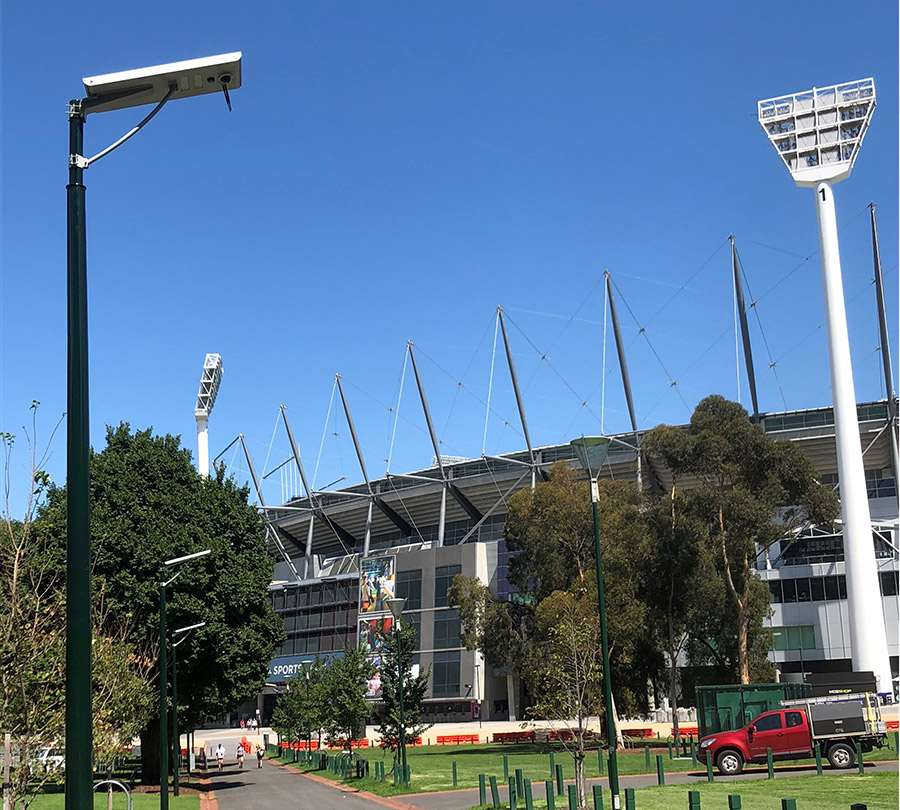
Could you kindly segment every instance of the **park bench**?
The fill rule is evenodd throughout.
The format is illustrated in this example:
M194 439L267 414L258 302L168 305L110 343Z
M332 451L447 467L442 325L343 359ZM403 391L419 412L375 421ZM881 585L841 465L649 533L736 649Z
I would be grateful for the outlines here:
M514 743L535 742L535 731L520 731L518 732L504 732L494 733L491 740L496 743Z
M630 728L622 730L622 735L634 739L651 739L656 737L652 728Z
M477 744L479 741L479 734L470 734L468 735L437 735L437 745Z
M887 720L886 723L886 727L888 731L896 731L900 730L900 721L896 720Z
M679 737L695 736L699 736L699 728L695 725L679 725ZM670 736L674 736L674 726L670 730Z

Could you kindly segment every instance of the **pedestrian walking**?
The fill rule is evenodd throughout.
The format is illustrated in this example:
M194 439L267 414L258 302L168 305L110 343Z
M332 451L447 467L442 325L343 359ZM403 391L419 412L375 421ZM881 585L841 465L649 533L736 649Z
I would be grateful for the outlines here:
M223 770L225 754L225 750L224 745L220 742L217 747L215 751L215 757L217 764L218 770L221 771Z
M243 765L243 761L245 753L244 747L242 743L239 743L236 750L236 757L239 769L242 769Z
M258 768L262 768L262 762L264 755L264 750L261 745L257 744L256 749L256 753Z

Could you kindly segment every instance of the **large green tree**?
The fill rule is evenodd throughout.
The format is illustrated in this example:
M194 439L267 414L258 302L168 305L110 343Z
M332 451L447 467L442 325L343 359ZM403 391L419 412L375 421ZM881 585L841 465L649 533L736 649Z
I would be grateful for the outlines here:
M286 691L279 694L271 722L272 727L287 741L291 743L311 739L314 732L321 734L321 730L324 726L327 706L326 683L328 664L328 659L317 654L310 664L309 671L302 670L295 676L286 681Z
M326 735L332 744L346 745L349 754L352 750L351 742L370 713L371 707L366 698L366 685L372 672L372 665L368 650L363 647L358 647L353 649L345 648L343 655L332 660L326 672L319 695L323 710L323 724Z
M284 636L282 624L270 606L267 590L274 567L267 550L264 521L248 502L248 488L239 486L219 468L211 478L200 477L177 436L154 436L151 430L132 432L127 424L107 428L107 447L90 458L90 497L94 588L103 590L109 617L129 623L134 640L158 646L159 594L163 561L209 548L212 554L183 565L167 592L167 624L172 629L203 621L207 623L179 648L178 664L179 718L186 729L225 714L257 694L264 686L268 663ZM52 490L38 522L62 547L66 537L65 489ZM159 717L152 717L141 733L143 780L159 783Z
M831 522L838 513L837 497L831 489L818 483L814 465L796 444L771 438L759 425L753 423L740 405L715 394L698 403L687 429L661 425L646 435L643 447L661 458L674 476L676 486L685 488L679 504L706 527L718 561L717 568L735 610L738 675L742 683L749 683L751 675L752 637L758 602L759 585L754 565L758 553L784 537L805 521L816 524Z

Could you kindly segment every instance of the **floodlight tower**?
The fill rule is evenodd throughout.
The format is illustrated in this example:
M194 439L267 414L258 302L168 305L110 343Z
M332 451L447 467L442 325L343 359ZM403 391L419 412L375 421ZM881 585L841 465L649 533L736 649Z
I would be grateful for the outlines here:
M207 477L209 470L208 425L208 417L214 406L223 374L222 362L220 354L207 354L204 363L195 410L195 417L197 425L198 445L197 465L199 474L203 477Z
M760 124L798 186L814 188L822 266L834 412L853 669L874 672L879 691L891 691L891 673L861 449L842 282L832 184L849 177L876 104L874 81L870 78L757 102Z

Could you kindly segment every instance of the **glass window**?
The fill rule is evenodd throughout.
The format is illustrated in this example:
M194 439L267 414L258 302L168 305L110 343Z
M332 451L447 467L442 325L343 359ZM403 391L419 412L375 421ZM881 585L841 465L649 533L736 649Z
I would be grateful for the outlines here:
M812 626L802 626L799 628L800 632L800 649L816 649L814 627Z
M460 656L458 652L435 652L432 670L432 691L434 697L458 697L460 692Z
M284 607L284 590L273 591L272 595L273 607L275 611L281 611Z
M809 579L804 577L796 579L797 602L810 602L810 586Z
M460 637L460 624L459 615L457 610L443 610L435 613L434 628L434 649L453 648L457 648L461 646Z
M894 596L898 595L898 572L894 571L882 571L880 575L881 591L883 596Z
M839 594L837 578L836 576L824 576L825 596L826 600L835 600L839 599Z
M768 584L770 591L770 602L776 604L782 602L782 597L781 580L770 580Z
M811 601L817 602L818 601L824 601L825 597L825 591L823 579L822 577L812 577L810 580L810 585Z
M422 569L417 570L401 571L397 572L396 577L396 586L397 596L406 600L404 610L420 610L422 606L421 592L422 594Z
M297 608L297 588L292 588L285 591L285 609Z
M795 727L803 724L803 715L801 712L789 711L785 713L786 728Z
M782 580L783 598L785 603L795 603L797 599L796 580L790 579Z
M309 602L309 594L308 589L299 589L298 598L298 607L304 607L308 606Z
M845 575L838 575L838 590L840 599L847 599L847 595L846 580Z
M421 629L422 613L414 613L409 615L403 614L403 621L408 624L412 624L415 629L416 637L415 649L421 649Z
M461 565L438 566L435 571L435 607L444 607L448 606L447 591L452 583L454 577L462 572Z
M757 732L782 729L782 719L780 713L774 713L759 718L754 725Z

